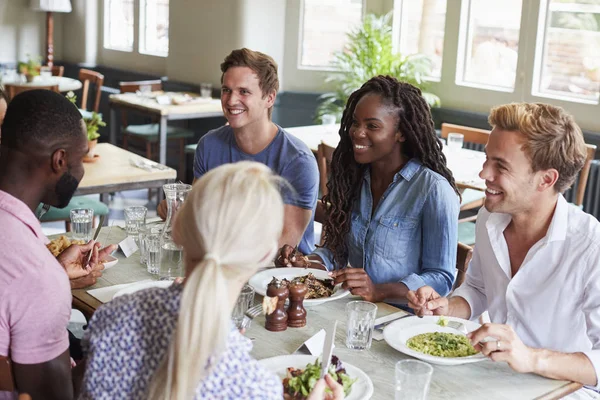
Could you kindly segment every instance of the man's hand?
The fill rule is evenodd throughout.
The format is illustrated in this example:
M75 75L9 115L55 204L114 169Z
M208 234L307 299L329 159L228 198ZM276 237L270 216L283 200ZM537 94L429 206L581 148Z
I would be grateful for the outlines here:
M431 286L424 286L415 291L409 291L407 295L408 306L414 310L415 314L419 316L430 315L449 315L448 299L440 296Z
M82 277L70 280L71 289L80 289L92 286L96 283L98 278L102 276L102 270L104 270L104 265L101 263L97 263L99 264L94 265L90 272L86 275Z
M486 323L476 330L467 335L474 347L482 353L494 361L504 361L508 363L511 368L517 372L524 373L535 372L536 358L536 350L526 346L509 325ZM487 337L491 337L497 339L497 341L481 342Z
M355 268L347 267L343 269L331 272L330 275L333 278L336 285L342 283L342 288L350 290L351 294L360 296L367 301L374 302L378 302L383 300L376 294L376 286L372 281L364 269L360 268Z
M286 244L279 250L278 255L275 259L274 263L276 267L286 267L307 268L310 266L310 262L308 262L306 257L302 253L298 251L293 247Z
M101 244L99 243L91 241L84 245L80 245L74 244L70 246L57 257L58 262L63 266L70 280L79 278L89 274L93 265L98 263L98 250ZM92 255L89 265L86 261L90 251L92 251Z
M166 220L168 209L167 203L165 199L161 200L163 201L160 201L157 207L157 214L162 220Z
M310 394L307 400L340 400L344 399L344 393L343 386L333 379L329 374L325 374L325 378L318 380ZM333 393L325 393L327 386Z

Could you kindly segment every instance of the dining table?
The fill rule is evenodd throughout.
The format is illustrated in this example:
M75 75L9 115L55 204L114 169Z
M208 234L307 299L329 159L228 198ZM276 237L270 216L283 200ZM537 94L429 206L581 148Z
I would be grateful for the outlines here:
M82 82L76 79L66 77L50 76L46 77L40 76L35 76L32 82L26 82L22 81L21 76L16 73L13 78L4 77L1 84L13 84L33 87L44 86L58 85L58 91L63 92L75 91L82 88Z
M412 358L389 346L385 340L373 341L369 350L355 350L347 348L345 344L346 330L345 308L347 303L359 298L352 296L348 296L307 308L307 324L301 328L288 328L281 332L272 332L265 329L265 317L261 315L254 319L245 334L254 344L250 355L259 360L272 357L292 354L307 340L324 328L329 328L334 320L338 321L333 352L341 361L359 368L370 377L374 390L372 399L381 400L393 400L395 395L395 363L401 360ZM432 365L434 369L429 392L428 400L473 399L505 400L526 399L550 400L560 398L579 389L582 385L572 382L548 379L534 374L524 374L513 371L506 363L485 360L475 363L452 366ZM156 280L158 276L147 273L146 266L140 263L139 251L126 258L120 250L113 255L118 259L117 264L106 270L94 286L88 288L72 290L73 306L83 312L88 319L98 307L104 303L88 292L102 290L109 294L113 286L150 280ZM102 227L98 240L104 245L117 243L126 238L126 231L120 226ZM377 303L377 317L406 312L386 303ZM255 301L260 302L261 297L257 295Z
M486 159L485 153L464 148L456 149L452 149L444 145L443 151L447 159L447 165L453 174L457 185L461 189L473 189L483 191L485 190L485 181L478 176ZM311 151L316 154L319 146L322 143L332 147L337 147L340 140L339 133L340 124L325 124L323 125L315 125L284 128L284 130L296 137L306 144Z
M220 99L202 98L195 94L174 92L150 92L148 93L126 93L114 94L109 97L110 117L110 143L116 144L119 121L117 117L117 110L124 112L134 111L139 114L145 115L157 120L159 125L159 160L160 164L166 164L167 148L167 122L174 120L187 120L218 117L223 116ZM181 102L177 99L187 99Z

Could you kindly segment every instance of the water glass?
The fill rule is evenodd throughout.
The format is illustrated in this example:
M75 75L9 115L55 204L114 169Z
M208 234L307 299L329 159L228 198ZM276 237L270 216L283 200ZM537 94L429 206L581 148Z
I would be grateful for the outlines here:
M125 217L126 231L128 235L133 237L139 248L139 240L138 235L140 227L145 225L146 216L147 212L147 208L143 206L131 206L124 209Z
M321 121L322 125L332 125L336 123L336 116L332 114L324 114L323 116L322 114Z
M243 324L245 313L251 306L254 300L254 295L255 293L253 287L247 284L242 288L242 289L232 312L232 319L236 325L237 329L241 329ZM246 328L250 327L246 324Z
M158 275L159 274L161 255L161 234L157 233L153 230L146 233L144 240L144 246L146 254L146 259L147 271L152 274Z
M87 242L91 239L92 235L92 229L94 214L94 209L84 209L78 208L70 210L70 217L72 233L72 238L75 240L83 240Z
M463 146L464 139L464 135L463 135L459 133L449 133L447 139L447 143L449 150L454 151L460 150Z
M210 99L212 96L212 84L210 83L201 83L200 86L200 93L202 98L206 99Z
M433 371L433 367L427 363L416 360L401 360L396 363L395 370L395 400L425 400L427 397L430 383Z
M370 302L364 301L353 301L346 304L347 327L346 346L351 349L363 350L368 349L371 347L372 338L377 309L376 305Z
M52 77L52 68L48 66L44 66L40 67L40 77L42 81L50 80Z

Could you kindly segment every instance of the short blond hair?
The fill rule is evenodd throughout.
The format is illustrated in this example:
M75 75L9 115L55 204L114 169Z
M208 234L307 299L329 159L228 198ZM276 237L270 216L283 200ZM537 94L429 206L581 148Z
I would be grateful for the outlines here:
M572 116L561 108L543 103L512 103L492 108L488 119L491 126L502 130L519 132L524 138L523 150L531 162L533 172L548 169L557 169L559 176L554 186L557 193L562 193L572 185L577 175L585 163L587 151L582 132Z

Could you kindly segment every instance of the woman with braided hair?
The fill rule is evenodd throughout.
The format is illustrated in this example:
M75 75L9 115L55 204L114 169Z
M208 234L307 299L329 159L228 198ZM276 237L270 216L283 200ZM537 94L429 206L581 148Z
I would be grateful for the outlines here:
M457 226L459 207L459 193L442 151L442 146L436 135L429 107L418 88L388 76L379 76L371 79L351 95L344 110L340 130L341 140L333 155L330 178L327 185L329 193L323 198L327 216L324 225L324 245L308 257L323 263L337 283L369 301L405 302L407 292L426 285L447 294L453 286L457 245ZM279 266L297 266L301 260L290 246L283 246L276 261Z

